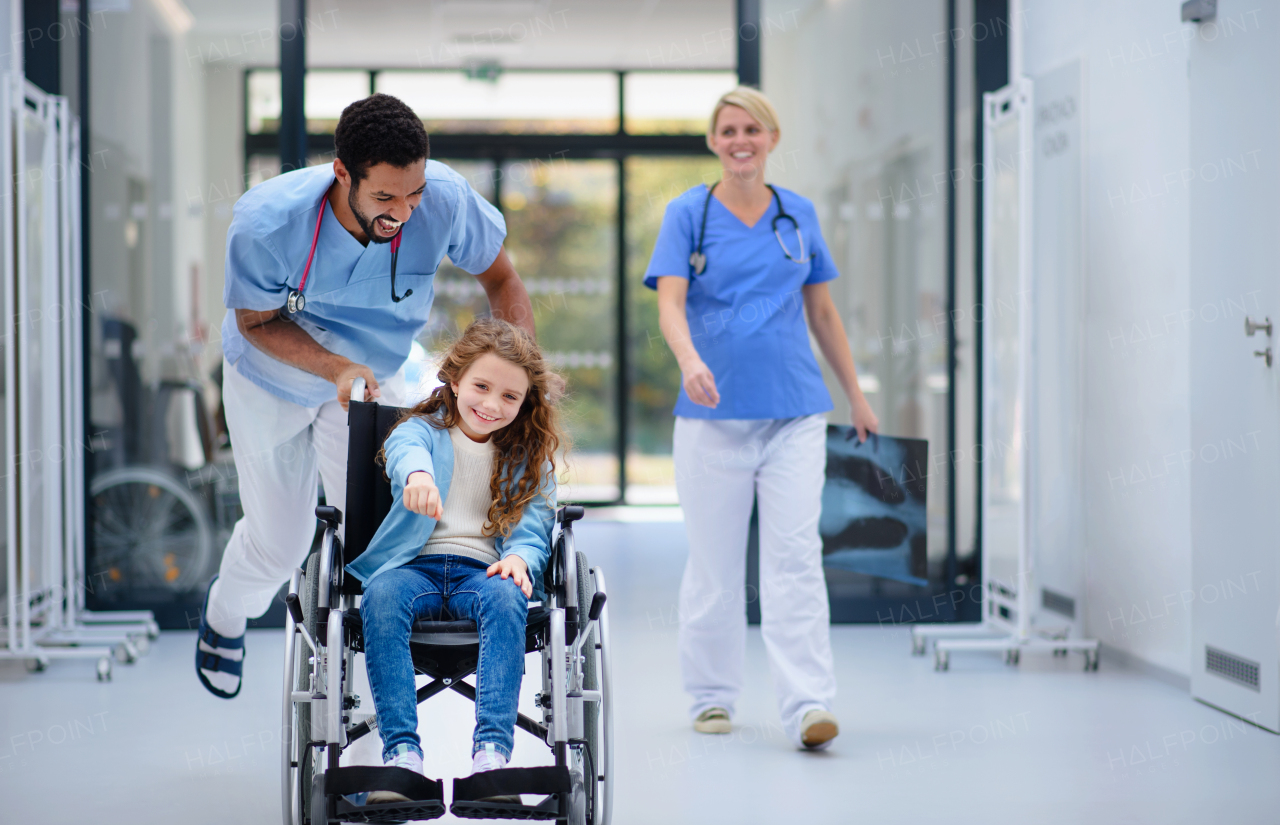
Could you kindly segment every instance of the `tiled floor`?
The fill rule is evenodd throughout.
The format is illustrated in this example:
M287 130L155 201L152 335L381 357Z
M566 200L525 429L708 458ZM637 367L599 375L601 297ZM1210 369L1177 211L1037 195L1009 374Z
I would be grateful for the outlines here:
M1019 669L1005 667L997 656L953 656L950 673L934 673L930 660L910 657L907 629L854 626L833 627L840 691L835 708L844 732L829 753L794 752L780 734L759 633L750 636L749 669L752 679L730 737L702 737L689 730L676 671L674 605L685 545L681 524L595 522L581 525L578 545L609 573L617 691L617 798L614 821L620 825L699 823L1091 823L1278 823L1280 815L1280 738L1201 705L1174 687L1107 663L1092 675L1081 672L1081 659L1024 658ZM29 676L19 663L0 664L0 823L174 823L215 825L279 822L280 632L255 630L248 639L247 682L241 697L226 703L203 692L191 671L192 633L165 633L137 665L117 666L113 683L95 683L90 662L57 662L46 672ZM472 706L451 693L424 704L421 722L430 773L448 778L467 771ZM518 732L516 761L531 764L548 759L546 746Z

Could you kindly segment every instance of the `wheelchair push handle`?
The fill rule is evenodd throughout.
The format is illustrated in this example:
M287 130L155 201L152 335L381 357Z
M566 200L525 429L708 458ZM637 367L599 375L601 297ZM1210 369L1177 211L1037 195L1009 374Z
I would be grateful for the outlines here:
M357 376L353 381L349 400L363 402L366 400L367 390L367 383L365 378Z
M288 611L295 624L296 629L301 632L303 639L313 652L317 651L316 643L307 629L305 624L303 611L298 594L290 592L286 597L285 601Z
M581 650L587 639L592 633L603 611L606 601L606 593L596 590L587 613L587 622L577 636L573 643L573 654L576 658L580 654Z
M305 621L303 610L297 593L289 593L285 600L287 608L296 625L303 625Z
M589 621L593 622L597 621L604 608L606 600L606 593L597 591L594 595L588 613L588 617Z

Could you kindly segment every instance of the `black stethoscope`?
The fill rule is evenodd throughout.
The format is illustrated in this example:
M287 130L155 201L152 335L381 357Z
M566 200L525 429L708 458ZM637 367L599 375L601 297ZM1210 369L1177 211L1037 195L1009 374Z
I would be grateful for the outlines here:
M303 293L313 259L316 251L321 224L325 212L328 189L320 200L318 215L308 258L299 287L290 291L287 300L286 308L289 313L293 314L304 310L306 302ZM395 283L399 249L403 231L403 225L391 241L391 260L390 271L392 300L397 303L412 295L412 289L407 289L404 295L397 297Z
M772 230L786 258L796 263L801 264L808 262L809 258L806 254L802 235L796 219L785 212L778 191L771 185L765 184L773 194L777 208L777 213L771 223ZM720 182L718 181L708 189L703 208L697 247L688 260L696 275L701 275L706 268L707 258L702 251L706 227L707 215L713 192ZM787 248L778 228L779 220L788 220L793 224L799 243L799 259L793 257Z

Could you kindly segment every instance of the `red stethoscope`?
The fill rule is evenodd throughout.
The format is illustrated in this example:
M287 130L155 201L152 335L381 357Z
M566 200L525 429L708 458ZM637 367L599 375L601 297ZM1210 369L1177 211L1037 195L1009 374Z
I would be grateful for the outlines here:
M306 302L303 293L316 250L322 221L325 211L328 190L320 200L318 215L308 258L299 287L290 291L287 300L286 308L289 313L293 314L304 310ZM412 289L407 289L403 296L397 296L395 282L399 248L403 232L403 226L391 240L391 260L390 271L392 300L397 303L412 295Z

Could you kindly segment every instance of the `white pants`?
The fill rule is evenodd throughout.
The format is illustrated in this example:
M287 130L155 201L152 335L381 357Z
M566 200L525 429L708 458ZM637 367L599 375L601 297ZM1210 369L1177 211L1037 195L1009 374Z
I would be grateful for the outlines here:
M826 459L826 423L823 415L777 420L728 420L676 419L673 450L679 499L684 512L689 552L680 592L679 652L684 688L693 696L692 717L714 706L732 712L744 680L746 622L744 592L746 551L753 500L759 503L761 629L786 736L798 744L803 715L813 709L829 710L836 690L829 636L829 611L818 528Z
M247 619L261 617L294 568L299 567L310 549L316 528L317 470L323 482L327 503L344 509L348 442L347 414L335 398L317 407L303 407L275 396L242 376L235 367L224 360L222 394L234 455L244 516L237 522L222 558L218 581L211 593L207 616L212 629L225 636L239 636ZM380 384L381 403L399 405L406 394L403 372Z

